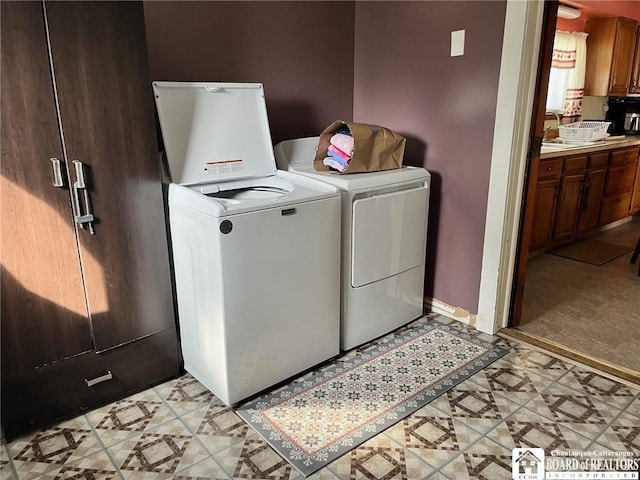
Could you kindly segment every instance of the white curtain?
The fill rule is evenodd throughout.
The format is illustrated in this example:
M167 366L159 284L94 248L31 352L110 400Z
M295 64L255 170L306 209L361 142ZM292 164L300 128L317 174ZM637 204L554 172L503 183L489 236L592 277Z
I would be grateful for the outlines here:
M556 31L554 41L552 63L549 81L549 88L547 98L547 110L560 113L565 117L577 117L581 115L582 107L582 100L584 96L584 87L586 64L586 39L588 34L581 32L570 32Z

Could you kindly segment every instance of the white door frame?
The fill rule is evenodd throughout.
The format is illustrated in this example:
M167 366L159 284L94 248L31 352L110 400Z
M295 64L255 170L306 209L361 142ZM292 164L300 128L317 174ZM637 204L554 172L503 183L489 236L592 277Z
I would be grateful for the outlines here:
M483 332L492 334L507 325L510 306L523 197L528 145L534 99L543 18L544 0L507 0L506 13L495 122L481 272L481 277L476 328Z

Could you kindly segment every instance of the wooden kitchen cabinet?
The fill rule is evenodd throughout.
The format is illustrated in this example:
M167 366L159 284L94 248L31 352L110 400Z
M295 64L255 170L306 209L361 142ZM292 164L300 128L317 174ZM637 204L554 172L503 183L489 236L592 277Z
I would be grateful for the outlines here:
M585 173L583 172L578 174L562 175L560 183L560 189L553 230L552 241L557 242L572 239L576 231L578 218L580 210Z
M640 213L640 162L638 158L640 147L632 146L584 154L570 155L548 159L541 159L538 168L538 180L534 205L534 217L530 242L530 251L546 248L568 242L577 237L588 235L600 227L636 213Z
M584 183L584 188L581 199L576 233L580 234L592 231L597 228L598 224L599 215L601 207L606 176L607 168L602 168L595 170L587 171Z
M610 165L607 175L604 191L604 196L599 221L599 225L605 225L629 216L632 209L631 204L632 197L638 164L638 159L639 147L636 146L612 151Z
M536 188L534 210L534 216L530 244L530 250L536 250L545 247L551 243L552 234L558 194L559 181L559 177L538 179Z
M577 234L583 234L595 230L598 226L599 215L601 207L606 177L607 168L609 163L610 155L609 151L601 151L588 154L587 169L582 196L577 228Z
M535 196L533 220L530 244L530 251L543 248L550 244L552 236L559 188L560 178L563 166L563 158L546 160L540 160L537 171L537 182Z
M631 200L631 192L627 192L616 195L603 198L600 216L600 225L605 225L622 219L628 216L630 202Z
M541 160L538 169L538 179L530 250L535 250L570 241L577 236L589 233L597 229L610 155L609 151L603 151Z
M148 75L142 2L1 2L1 124L2 281L1 311L2 425L8 439L26 431L128 395L179 373L179 356L153 106ZM75 161L83 162L84 188L82 183ZM89 219L88 212L94 214L93 222L77 223Z
M631 203L629 214L632 215L636 215L640 214L640 157L636 164L636 171Z
M629 94L640 94L640 23L636 28L634 55L631 70L631 75L629 89Z
M637 21L621 17L599 17L587 19L585 32L589 34L587 41L587 57L585 79L585 95L594 96L625 96L629 92L636 39Z

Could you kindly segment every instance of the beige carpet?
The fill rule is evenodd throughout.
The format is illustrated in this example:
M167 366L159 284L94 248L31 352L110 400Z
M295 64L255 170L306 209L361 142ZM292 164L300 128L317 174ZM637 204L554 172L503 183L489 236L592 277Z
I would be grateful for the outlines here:
M637 275L637 265L630 264L631 251L601 266L584 263L553 255L542 254L529 260L526 280L522 321L518 329L537 335L613 364L640 372L640 279ZM632 250L640 233L640 222L634 221L598 235L597 240L625 246Z
M588 239L584 240L578 240L562 246L552 249L546 253L598 266L603 265L627 253L631 252L633 248L628 246L615 244L595 239Z

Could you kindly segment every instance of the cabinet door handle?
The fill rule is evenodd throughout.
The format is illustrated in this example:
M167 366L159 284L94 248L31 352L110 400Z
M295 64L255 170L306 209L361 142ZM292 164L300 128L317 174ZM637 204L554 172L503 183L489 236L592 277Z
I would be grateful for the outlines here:
M64 187L64 181L62 173L61 165L61 161L57 158L49 158L52 163L53 171L53 186L59 188Z
M553 167L551 166L547 166L545 170L550 172L551 171L553 170Z
M86 186L83 163L78 160L74 160L73 162L76 174L76 180L73 185L74 195L74 214L76 223L83 229L87 226L90 234L94 236L95 232L93 227L94 217L91 212L91 208L89 196ZM81 205L81 197L84 204L84 209Z
M103 382L108 381L113 379L113 376L111 371L110 371L105 372L105 373L93 378L89 379L85 378L85 385L91 387Z
M588 207L589 193L591 185L591 183L588 179L583 185L584 185L582 196L582 209L587 209Z

